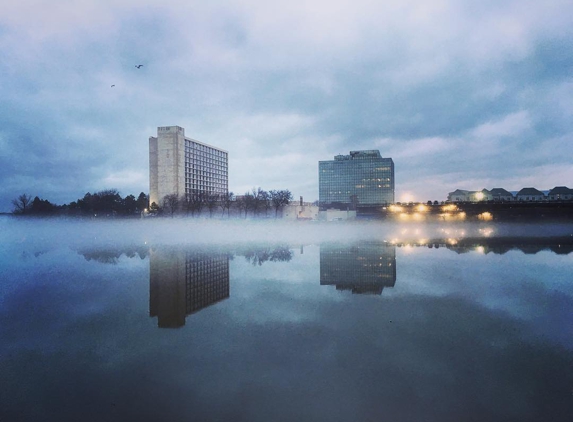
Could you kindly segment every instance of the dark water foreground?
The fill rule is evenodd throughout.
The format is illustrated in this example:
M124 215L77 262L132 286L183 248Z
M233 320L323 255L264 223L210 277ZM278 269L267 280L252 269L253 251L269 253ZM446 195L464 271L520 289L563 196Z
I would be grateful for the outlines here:
M563 244L525 239L508 243L484 239L453 243L450 238L423 246L372 240L297 244L247 242L223 245L134 245L129 247L105 248L58 246L37 249L15 242L0 255L0 421L414 421L571 421L573 413L573 252Z

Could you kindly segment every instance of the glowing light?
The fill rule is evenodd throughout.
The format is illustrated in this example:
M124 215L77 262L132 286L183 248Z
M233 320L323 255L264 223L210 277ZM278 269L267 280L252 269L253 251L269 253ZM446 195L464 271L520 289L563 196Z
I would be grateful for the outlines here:
M421 245L424 245L428 243L428 239L419 239L418 243Z
M466 214L465 212L461 212L457 214L457 217L462 220L466 218Z
M484 234L484 236L488 237L492 234L494 230L490 228L486 228L480 231Z
M402 194L401 198L401 202L412 202L414 201L414 197L411 193L407 192L407 193Z
M401 212L403 211L403 207L396 205L391 205L387 208L392 212Z
M452 204L448 204L443 206L442 207L442 211L446 212L450 212L457 211L458 209L456 205Z
M416 207L417 211L422 212L426 212L428 211L428 207L427 206L423 204L420 204Z
M484 195L483 192L477 192L475 195L476 199L479 201L483 200L484 199Z
M491 221L493 218L492 214L489 212L484 212L478 215L478 219L484 221Z
M482 246L477 246L475 250L480 253L483 254L485 253L485 248Z

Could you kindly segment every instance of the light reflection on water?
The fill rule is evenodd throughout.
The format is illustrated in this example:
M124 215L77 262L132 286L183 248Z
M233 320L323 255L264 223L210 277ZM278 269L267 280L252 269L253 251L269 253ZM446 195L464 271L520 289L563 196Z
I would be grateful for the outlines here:
M26 250L2 261L0 352L3 420L290 420L417 420L440 421L479 420L568 421L573 410L573 325L572 246L548 241L521 239L517 242L462 240L456 243L430 239L422 244L393 244L381 241L312 244L250 243L227 245L139 245L119 248Z

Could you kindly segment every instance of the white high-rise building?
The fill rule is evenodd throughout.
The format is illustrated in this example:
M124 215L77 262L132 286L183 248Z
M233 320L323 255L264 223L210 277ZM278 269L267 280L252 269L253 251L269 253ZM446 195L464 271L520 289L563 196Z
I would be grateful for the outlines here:
M228 189L228 152L190 138L185 137L185 132L183 128L176 126L158 127L157 137L149 137L149 144L150 204L155 203L161 206L166 195L175 194L179 197L198 193L227 195Z

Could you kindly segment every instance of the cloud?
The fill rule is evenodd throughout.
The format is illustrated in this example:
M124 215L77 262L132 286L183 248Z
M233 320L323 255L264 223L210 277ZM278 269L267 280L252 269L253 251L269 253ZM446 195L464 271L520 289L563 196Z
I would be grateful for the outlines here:
M20 193L22 181L33 180L41 196L66 203L119 173L144 175L123 180L126 191L147 191L147 139L160 126L175 124L186 128L186 135L226 149L237 162L230 181L230 189L266 183L279 155L302 157L297 170L271 180L273 184L288 185L295 194L318 199L316 163L339 153L380 144L382 156L395 155L397 167L405 171L397 181L396 190L413 190L413 178L432 173L433 180L465 169L468 178L483 179L482 167L502 178L516 172L517 163L532 159L528 154L542 144L547 148L572 133L570 92L573 57L571 50L573 5L565 1L454 2L445 0L431 3L415 0L401 2L360 0L269 2L246 0L218 3L168 1L159 6L150 1L84 2L60 2L56 5L42 0L29 0L0 5L1 105L0 156L0 210L9 210L9 198ZM241 160L259 158L255 172L241 165ZM550 165L555 159L545 155L534 165ZM508 167L505 153L514 157Z
M497 121L483 123L471 131L470 134L474 139L479 140L497 139L509 136L517 136L531 128L532 125L527 111L522 111L510 114Z

